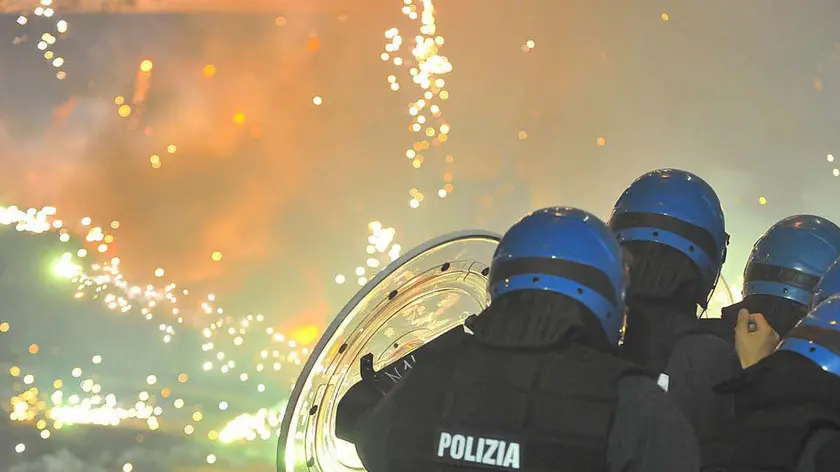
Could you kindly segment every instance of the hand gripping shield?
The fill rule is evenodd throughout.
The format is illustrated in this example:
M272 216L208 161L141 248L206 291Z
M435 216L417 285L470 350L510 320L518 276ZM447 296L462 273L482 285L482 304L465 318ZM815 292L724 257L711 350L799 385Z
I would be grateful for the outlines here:
M487 280L489 264L500 239L495 233L474 230L448 234L432 240L410 251L392 263L366 284L337 315L314 348L293 388L281 425L277 460L279 472L331 472L364 471L353 445L334 437L337 404L350 387L361 380L360 367L362 358L372 353L373 369L377 371L398 360L447 331L462 323L467 316L478 313L488 305Z

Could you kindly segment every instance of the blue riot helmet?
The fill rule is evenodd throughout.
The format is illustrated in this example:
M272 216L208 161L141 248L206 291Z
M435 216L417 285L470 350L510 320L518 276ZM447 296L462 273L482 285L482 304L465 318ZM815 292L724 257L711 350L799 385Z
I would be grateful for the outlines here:
M782 340L777 350L797 353L809 359L830 373L840 376L840 295L833 295L820 304L798 323L794 329Z
M701 178L689 172L675 169L660 169L642 175L627 188L617 201L609 221L610 228L617 234L619 243L632 245L639 242L653 243L671 248L689 259L699 273L699 291L696 295L698 304L705 308L717 282L725 257L729 238L725 230L725 220L719 199L714 190Z
M743 294L745 299L753 295L766 295L787 299L808 307L818 283L829 267L840 255L840 228L827 219L811 215L795 215L783 219L776 223L762 236L756 242L750 254L745 268ZM830 280L826 280L826 289L830 284Z
M611 344L617 345L623 323L624 303L624 292L626 285L625 265L621 250L614 236L605 223L595 216L583 210L567 207L551 207L532 212L511 227L502 238L495 252L489 272L488 289L493 301L506 294L519 291L538 290L557 293L579 302L595 316Z
M814 289L811 304L812 309L824 301L831 296L840 293L840 259L837 259L831 264L822 276Z

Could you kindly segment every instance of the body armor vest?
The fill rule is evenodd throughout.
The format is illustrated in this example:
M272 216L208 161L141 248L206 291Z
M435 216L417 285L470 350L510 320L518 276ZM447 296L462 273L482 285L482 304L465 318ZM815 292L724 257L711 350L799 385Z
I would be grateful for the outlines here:
M391 409L399 414L386 420L391 424L388 445L381 448L380 454L387 454L388 472L463 472L491 470L522 470L530 472L580 471L597 472L607 470L606 448L617 398L618 381L625 375L644 374L640 368L612 356L580 344L572 344L561 350L527 349L501 349L474 340L465 344L459 352L435 358L429 357L416 365L399 394L399 404Z
M720 387L720 391L734 391L736 402L736 417L719 437L702 445L704 472L794 472L807 442L816 431L823 429L840 429L840 409L836 398L838 390L838 380L809 361L795 354L776 353L738 377Z
M718 395L712 390L715 385L730 378L740 369L733 345L721 337L721 330L715 320L695 319L693 315L651 302L643 304L636 304L636 311L628 315L627 337L622 348L625 358L644 366L657 374L667 374L667 390L684 415L691 423L699 440L704 440L716 434L732 413L731 397ZM686 342L693 339L691 350L683 353L693 358L673 359L675 347L682 342ZM661 378L660 386L666 382ZM707 347L708 351L701 349Z
M801 405L757 411L731 425L723 436L703 446L703 472L791 472L795 471L802 452L808 440L815 431L825 428L840 428L840 415L830 413L824 409L816 406Z

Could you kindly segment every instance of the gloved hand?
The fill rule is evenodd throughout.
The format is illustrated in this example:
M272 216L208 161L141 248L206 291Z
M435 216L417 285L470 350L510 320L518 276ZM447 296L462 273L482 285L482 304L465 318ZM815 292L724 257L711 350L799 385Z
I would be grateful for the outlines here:
M366 412L375 406L383 397L382 392L374 386L365 381L361 381L350 388L345 394L339 402L336 412L335 435L340 439L353 443L354 436L358 422Z
M759 313L750 313L745 309L741 309L738 314L738 318L735 330L735 347L742 366L745 369L757 363L774 352L779 342L779 336L768 323L763 314Z

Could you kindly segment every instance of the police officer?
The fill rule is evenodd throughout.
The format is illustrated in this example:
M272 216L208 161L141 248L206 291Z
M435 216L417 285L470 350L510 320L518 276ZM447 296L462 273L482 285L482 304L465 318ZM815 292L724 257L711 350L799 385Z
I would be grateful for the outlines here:
M720 334L734 343L734 332L739 312L745 308L751 315L751 323L767 323L778 338L785 336L808 312L815 287L832 262L840 256L840 228L827 219L812 215L795 215L783 219L774 224L756 242L748 258L744 273L743 300L722 310ZM760 359L741 359L743 365L750 365Z
M840 296L835 295L822 303L789 332L775 352L751 367L744 370L742 374L718 387L719 391L733 394L735 398L735 418L719 438L703 446L704 472L764 472L769 471L802 472L834 472L840 469ZM753 336L762 344L762 333L747 330L748 316L740 315L736 332L736 342L747 343Z
M717 194L703 179L687 171L672 169L660 169L645 174L632 183L617 200L609 224L622 247L632 254L627 302L628 308L626 330L622 350L626 358L661 375L660 384L667 389L694 427L696 435L701 439L713 434L725 420L732 409L728 399L715 394L713 387L737 374L739 367L732 345L704 328L697 320L698 307L705 309L717 282L725 259L728 240L723 213Z
M814 289L813 296L811 302L811 308L814 308L831 296L840 293L840 258L837 258L828 268L822 276Z
M697 446L691 427L664 391L640 368L613 355L623 322L625 271L621 250L606 225L593 215L579 209L558 207L535 211L514 225L503 237L495 253L489 273L490 306L479 315L468 318L466 324L472 333L459 348L428 354L372 408L360 417L351 436L362 462L369 472L467 472L487 469L537 471L694 471L699 468Z

